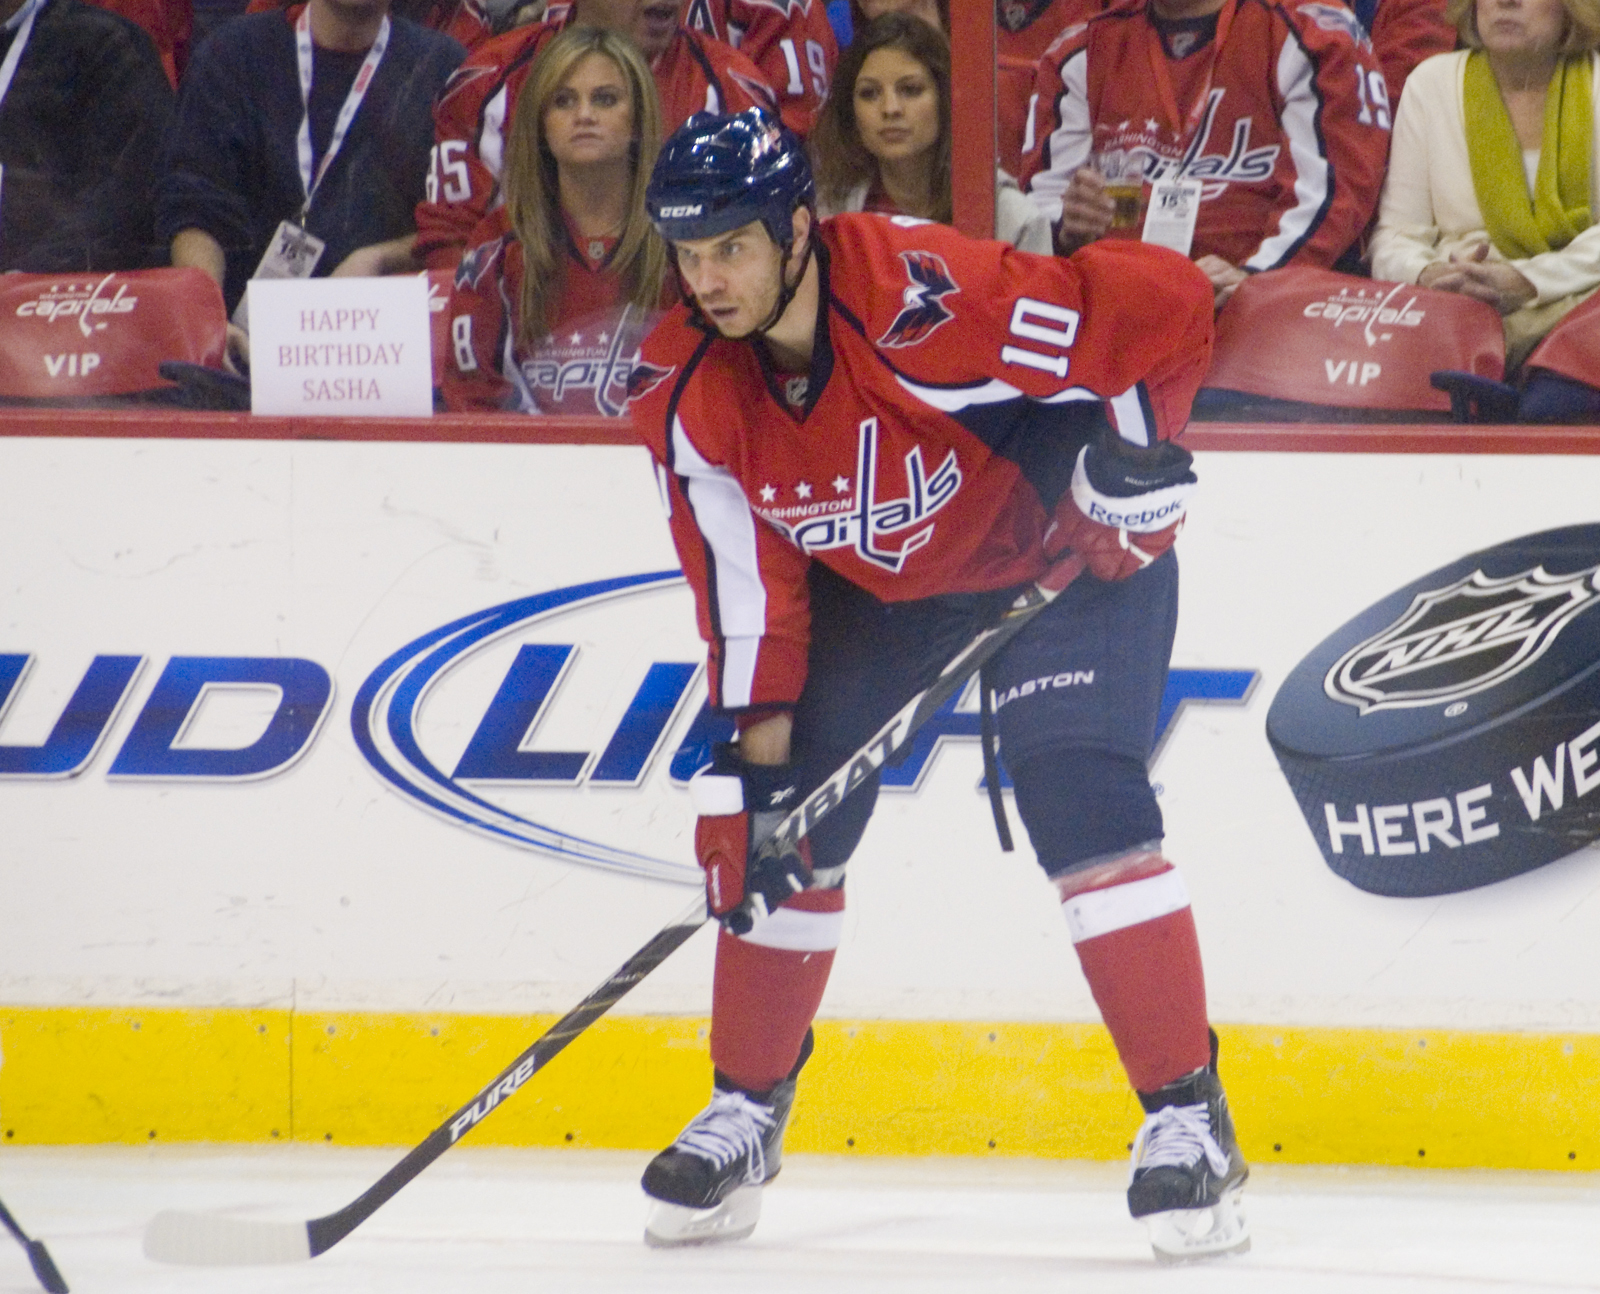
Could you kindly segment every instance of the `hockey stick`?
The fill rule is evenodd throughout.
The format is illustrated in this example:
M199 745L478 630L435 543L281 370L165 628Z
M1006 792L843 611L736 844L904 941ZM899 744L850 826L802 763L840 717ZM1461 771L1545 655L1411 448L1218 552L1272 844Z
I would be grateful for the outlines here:
M28 1237L1 1201L0 1203L0 1221L25 1250L37 1278L42 1286L52 1294L69 1294L69 1288L60 1274L43 1242Z
M319 1255L338 1243L501 1104L686 941L709 919L703 894L692 903L433 1132L356 1199L336 1212L304 1222L278 1222L166 1210L152 1219L145 1232L144 1253L156 1261L195 1265L241 1265L303 1261ZM922 725L1083 571L1082 560L1069 555L1020 596L998 623L974 637L949 663L930 686L911 698L871 739L781 821L761 849L798 844L838 803L904 749ZM747 902L746 915L758 920L763 910Z

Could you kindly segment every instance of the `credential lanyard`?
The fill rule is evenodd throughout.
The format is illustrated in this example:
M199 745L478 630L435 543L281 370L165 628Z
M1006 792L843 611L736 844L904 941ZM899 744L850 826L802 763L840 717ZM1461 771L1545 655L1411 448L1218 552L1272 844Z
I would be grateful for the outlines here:
M1202 87L1186 117L1180 112L1170 67L1159 32L1155 33L1155 39L1147 44L1147 54L1153 81L1159 94L1167 123L1176 131L1181 130L1181 148L1185 159L1207 109L1218 59L1236 10L1236 0L1227 0L1219 12Z
M11 87L26 46L29 40L36 15L46 0L29 0L22 12L22 18L10 47L0 65L0 104L3 102Z
M391 23L387 14L383 19L376 38L358 72L337 118L327 149L314 176L309 107L313 78L313 45L311 36L308 4L295 23L300 87L304 113L298 136L298 160L305 200L300 215L300 225L304 227L315 192L339 151L383 57L390 37Z

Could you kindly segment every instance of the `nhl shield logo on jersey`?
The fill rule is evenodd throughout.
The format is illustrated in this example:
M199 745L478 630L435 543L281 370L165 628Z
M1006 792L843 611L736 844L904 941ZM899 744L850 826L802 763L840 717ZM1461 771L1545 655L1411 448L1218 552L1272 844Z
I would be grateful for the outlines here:
M1323 688L1331 699L1358 707L1362 714L1392 708L1454 704L1503 682L1535 663L1573 619L1600 602L1600 566L1554 577L1539 567L1510 577L1494 579L1477 570L1448 586L1420 593L1402 617L1380 633L1355 646L1330 668Z
M960 291L944 259L936 253L923 250L910 250L899 253L910 282L903 292L904 307L877 343L881 346L898 348L921 344L939 327L954 317L940 299Z

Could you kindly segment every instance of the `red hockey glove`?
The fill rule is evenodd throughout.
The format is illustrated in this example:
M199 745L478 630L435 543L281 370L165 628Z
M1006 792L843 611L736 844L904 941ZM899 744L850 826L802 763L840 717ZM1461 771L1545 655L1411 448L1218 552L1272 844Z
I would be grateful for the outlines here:
M690 781L691 800L699 816L695 836L696 857L706 873L708 911L734 934L746 934L752 927L755 913L764 915L810 885L811 869L808 842L786 847L773 840L759 851L754 847L765 840L799 800L789 765L755 765L741 760L733 743L716 744L711 765L699 771Z
M1171 547L1182 525L1187 503L1198 481L1192 470L1192 454L1172 442L1164 441L1149 449L1128 444L1112 432L1087 445L1079 455L1070 487L1059 501L1044 539L1046 554L1053 559L1068 547L1080 555L1096 577L1107 581L1124 579L1153 562Z

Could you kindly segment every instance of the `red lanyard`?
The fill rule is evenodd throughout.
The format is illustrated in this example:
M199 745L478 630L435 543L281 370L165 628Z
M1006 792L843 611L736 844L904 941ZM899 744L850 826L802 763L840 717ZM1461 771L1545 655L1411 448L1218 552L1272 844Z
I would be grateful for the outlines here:
M1147 44L1147 55L1154 84L1160 96L1166 123L1176 131L1182 121L1181 144L1185 153L1207 110L1218 59L1236 10L1236 0L1226 0L1217 17L1217 23L1208 58L1203 84L1185 119L1180 112L1168 58L1159 32L1154 33L1155 39Z

